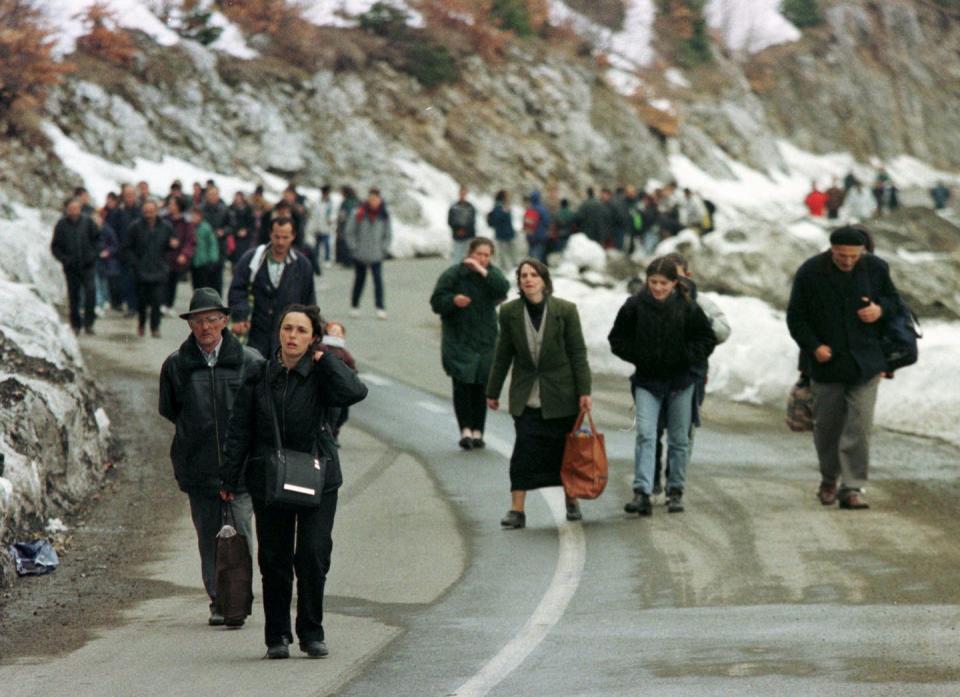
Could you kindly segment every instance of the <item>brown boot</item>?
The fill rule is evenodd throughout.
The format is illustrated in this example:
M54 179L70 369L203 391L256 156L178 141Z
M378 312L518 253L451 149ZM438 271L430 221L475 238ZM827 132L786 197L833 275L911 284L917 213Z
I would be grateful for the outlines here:
M855 489L850 489L839 496L839 507L843 509L856 510L863 510L869 508L869 504L865 501L861 492Z
M837 486L836 482L821 482L817 495L818 498L822 505L827 506L834 505L837 501Z

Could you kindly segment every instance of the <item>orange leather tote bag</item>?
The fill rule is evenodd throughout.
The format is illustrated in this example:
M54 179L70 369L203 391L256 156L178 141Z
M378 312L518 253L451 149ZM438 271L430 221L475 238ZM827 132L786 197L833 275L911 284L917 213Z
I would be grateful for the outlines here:
M604 490L608 480L608 463L605 447L604 435L597 431L590 411L581 411L572 431L566 437L561 473L561 480L567 497L581 499L594 499L600 496ZM589 423L589 431L582 428L585 416Z

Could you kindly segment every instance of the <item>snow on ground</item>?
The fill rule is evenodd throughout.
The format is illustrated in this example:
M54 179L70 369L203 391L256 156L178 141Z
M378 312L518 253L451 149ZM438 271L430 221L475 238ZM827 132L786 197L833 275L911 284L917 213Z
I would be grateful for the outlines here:
M708 392L736 401L785 407L787 396L798 375L797 364L798 350L787 329L784 314L758 298L726 296L714 293L703 293L719 304L732 328L730 339L717 347L711 358ZM875 421L878 426L925 436L938 437L960 445L960 373L956 369L960 354L960 322L930 322L924 324L924 337L920 342L920 358L918 364L897 371L894 380L882 380ZM624 284L612 289L593 288L574 280L554 277L555 294L559 297L575 302L578 306L592 370L598 373L628 377L633 369L610 352L607 336L619 309L628 296Z
M710 0L705 8L705 16L709 27L720 33L727 47L735 51L758 52L770 46L798 40L802 33L779 12L781 0Z
M149 0L99 0L115 13L118 24L123 28L142 31L159 44L165 46L173 46L183 39L154 13L154 3ZM55 53L61 56L69 54L75 50L77 40L85 31L81 17L88 7L98 0L44 0L40 5L57 31ZM212 12L210 24L223 30L221 36L209 47L247 60L257 56L257 52L248 46L242 32L221 13Z
M348 18L367 12L378 0L309 0L301 3L304 10L304 17L313 23L321 26L354 27L356 22ZM414 26L423 26L424 22L421 14L401 0L387 0L387 3L405 11L410 16L409 25Z

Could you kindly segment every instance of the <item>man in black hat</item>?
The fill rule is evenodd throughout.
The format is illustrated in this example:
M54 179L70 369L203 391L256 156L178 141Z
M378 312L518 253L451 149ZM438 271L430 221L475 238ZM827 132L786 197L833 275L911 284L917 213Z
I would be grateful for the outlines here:
M818 497L823 506L839 502L841 509L868 509L862 493L868 477L870 436L879 381L887 367L881 347L882 318L895 312L899 302L899 295L890 277L887 263L865 250L866 238L858 227L845 226L832 231L830 249L807 260L796 272L787 313L788 327L810 366L814 404L814 437L821 475Z
M231 506L236 529L249 541L253 539L251 524L252 504L249 493L238 494L231 503L223 503L219 497L221 456L231 408L242 384L255 382L265 360L256 350L242 345L227 328L228 310L217 291L210 288L198 288L193 294L188 312L179 316L188 321L191 334L181 346L165 360L161 370L159 413L177 426L170 452L174 474L180 489L189 496L192 519L197 533L203 583L210 599L209 625L224 625L224 619L215 608L215 561L216 537L222 525L226 506Z

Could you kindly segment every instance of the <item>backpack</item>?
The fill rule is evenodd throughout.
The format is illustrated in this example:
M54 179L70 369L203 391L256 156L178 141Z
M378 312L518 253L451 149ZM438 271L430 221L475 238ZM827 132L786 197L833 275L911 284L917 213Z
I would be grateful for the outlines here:
M457 229L470 227L473 216L473 210L467 205L458 203L451 208L450 215L450 223L452 228Z
M539 211L534 207L531 206L526 209L523 216L523 230L526 235L531 236L536 233L540 223L541 215Z

